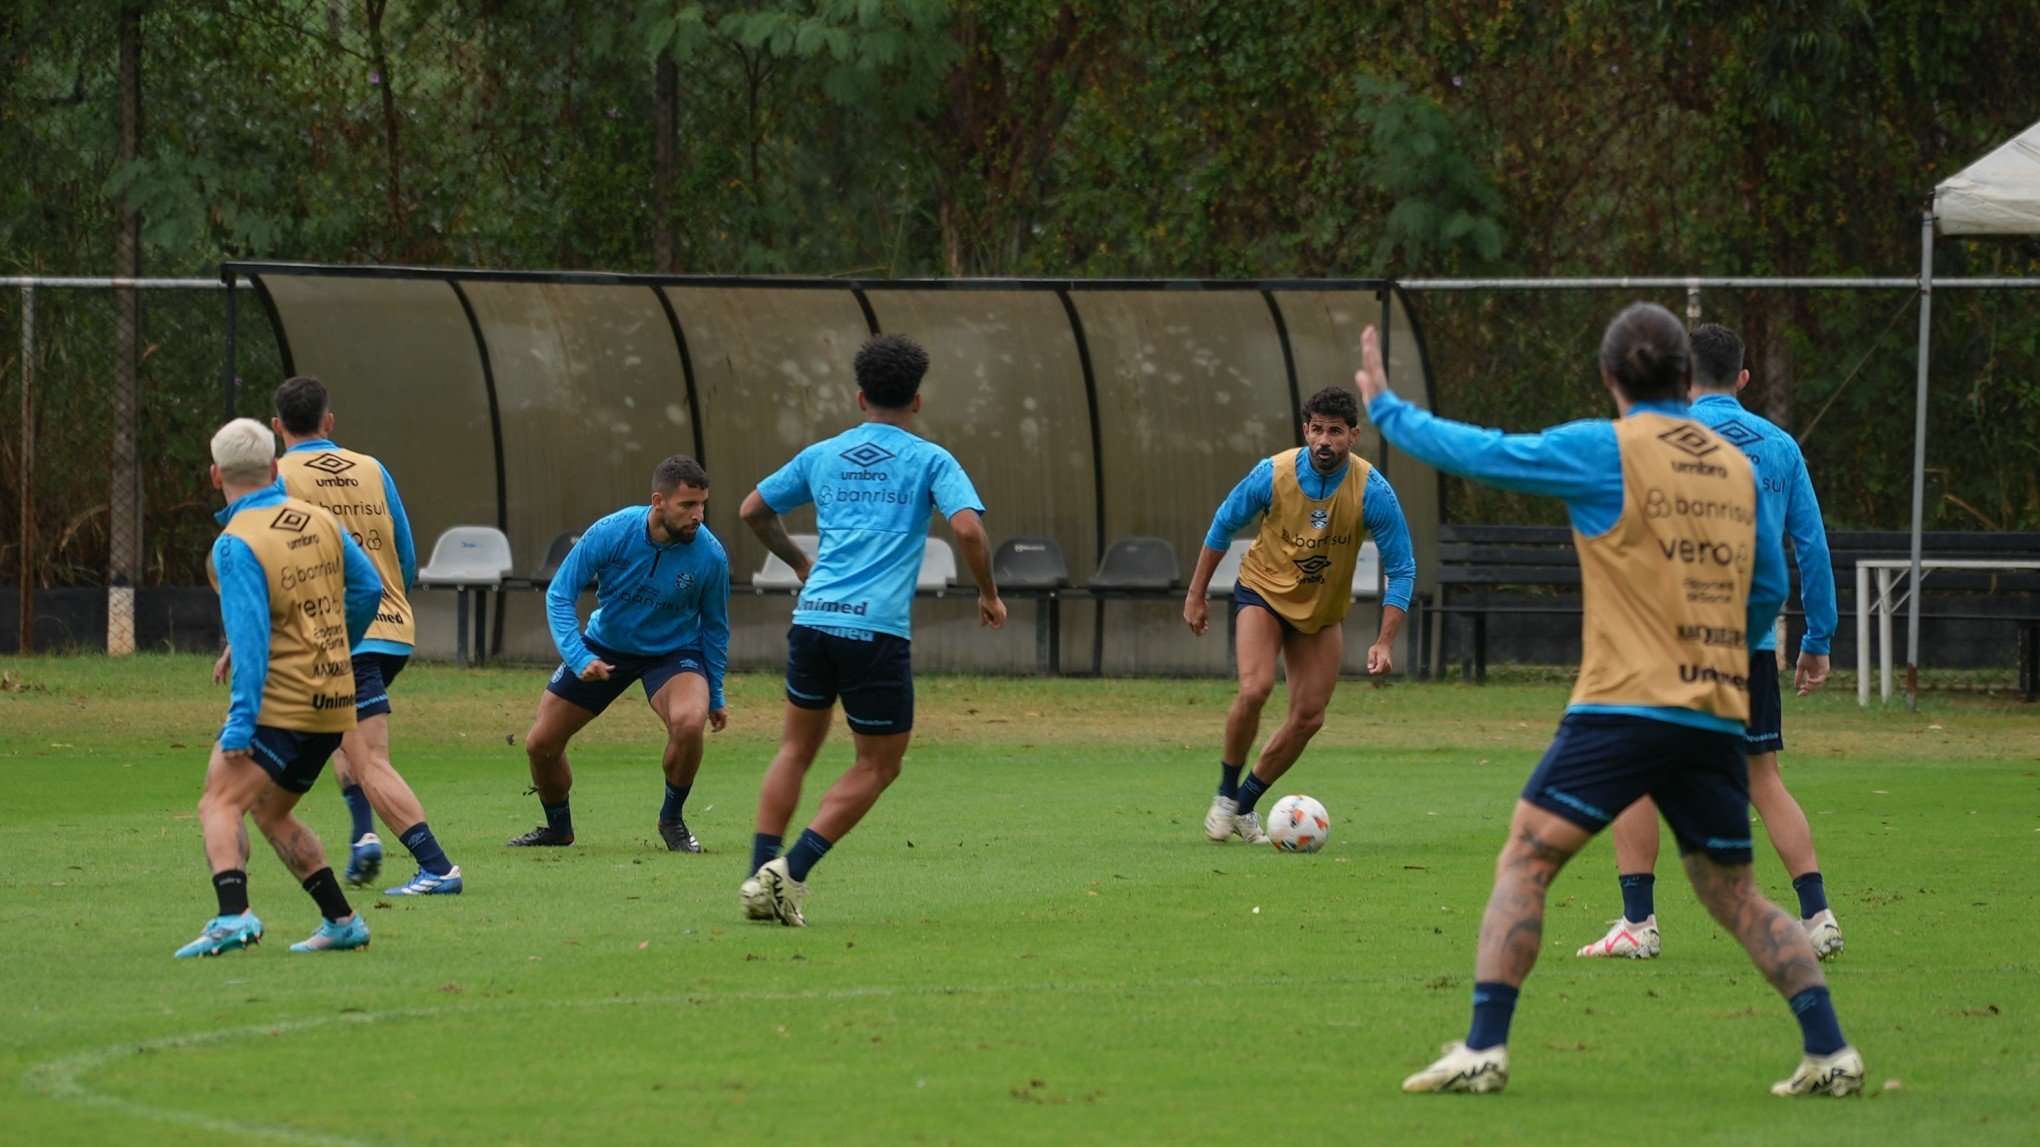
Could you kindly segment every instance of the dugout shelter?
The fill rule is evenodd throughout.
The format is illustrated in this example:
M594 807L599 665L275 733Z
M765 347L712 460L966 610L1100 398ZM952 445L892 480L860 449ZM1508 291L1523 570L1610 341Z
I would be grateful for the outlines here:
M1080 591L1110 545L1128 537L1161 537L1174 545L1186 579L1216 505L1258 459L1300 443L1300 403L1323 385L1351 386L1364 326L1381 327L1398 393L1428 408L1432 391L1421 339L1402 294L1390 280L864 280L674 276L225 263L224 280L252 282L289 374L315 374L332 392L340 444L381 457L398 482L422 553L450 526L492 525L509 536L518 575L539 568L555 538L648 495L651 468L670 453L693 454L711 474L710 526L732 555L732 666L777 667L791 606L784 592L754 593L749 584L768 556L735 514L743 495L801 448L858 422L851 356L872 333L906 333L926 346L932 359L915 431L955 452L985 498L989 538L1046 537L1061 545L1076 591L1057 610L1063 672L1121 674L1229 672L1223 637L1191 638L1180 621L1180 590L1099 600ZM1038 665L1029 601L1015 596L1006 633L980 637L967 570L957 590L924 592L915 609L917 665L933 669L1026 673ZM1419 593L1430 588L1441 500L1437 472L1382 445L1362 415L1361 453L1387 473L1408 516L1419 563ZM502 593L492 642L503 655L541 661L554 657L538 593ZM422 654L450 657L455 646L452 595L416 592ZM1346 666L1362 673L1379 601L1365 597L1354 604ZM230 312L226 404L237 413L233 337ZM813 531L811 507L787 515L791 532ZM246 407L281 380L251 380Z

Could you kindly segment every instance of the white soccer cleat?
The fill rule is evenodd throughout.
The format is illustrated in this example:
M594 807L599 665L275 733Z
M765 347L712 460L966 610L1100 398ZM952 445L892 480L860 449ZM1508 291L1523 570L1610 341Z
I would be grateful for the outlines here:
M1445 1045L1444 1054L1427 1068L1407 1078L1402 1085L1403 1091L1413 1093L1440 1093L1453 1092L1476 1093L1499 1092L1506 1086L1508 1075L1508 1058L1505 1044L1476 1051L1468 1048L1461 1041Z
M754 873L751 877L747 878L740 887L740 898L745 918L756 921L770 921L775 919L771 902L758 875Z
M1651 959L1661 953L1661 936L1653 913L1641 924L1619 918L1613 922L1607 934L1600 940L1578 949L1576 955L1580 957L1624 957L1634 959Z
M756 876L767 899L771 917L789 927L805 927L805 922L799 905L804 895L805 885L791 877L787 858L778 857L761 867Z
M1215 796L1204 821L1204 829L1209 839L1215 842L1225 842L1237 833L1237 799L1221 796Z
M1806 932L1818 959L1825 961L1841 954L1846 949L1840 928L1831 910L1825 909L1812 917L1801 920L1801 924Z
M1807 1055L1791 1077L1772 1086L1772 1094L1783 1097L1823 1094L1839 1097L1861 1094L1865 1079L1865 1068L1860 1054L1851 1047L1845 1046L1835 1053L1825 1056Z
M1239 835L1246 844L1267 844L1272 843L1264 830L1257 812L1250 811L1238 815L1235 821Z

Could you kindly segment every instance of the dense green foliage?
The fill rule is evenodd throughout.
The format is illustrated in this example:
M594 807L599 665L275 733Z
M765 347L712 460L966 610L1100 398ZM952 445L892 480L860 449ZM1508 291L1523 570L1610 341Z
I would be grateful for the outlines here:
M2036 117L2029 79L2040 72L2040 8L1981 0L1585 0L1328 4L1302 0L758 0L698 3L645 0L17 0L0 8L0 148L15 176L0 185L0 268L9 273L110 274L118 204L139 208L147 273L208 275L225 258L741 273L1132 276L1910 274L1918 263L1919 209L1927 189ZM1908 517L1913 312L1903 295L1770 292L1707 297L1705 314L1740 326L1755 357L1753 404L1803 435L1837 525L1896 527ZM2040 528L2040 326L2028 292L1939 296L1930 526ZM1419 298L1443 411L1479 421L1525 428L1603 409L1587 350L1618 296L1489 293ZM220 310L217 302L151 311L144 373L151 409L152 520L194 536L189 443L213 417ZM46 581L89 580L102 552L89 468L47 482L38 536L69 539L47 562ZM78 336L43 352L72 360L81 415L63 430L89 443L110 306L81 300ZM144 124L135 162L117 164L117 15L139 10ZM2040 264L2040 243L1941 243L1942 274L2027 274ZM1449 512L1465 521L1550 517L1555 508L1455 484ZM5 307L0 398L13 418L15 316ZM190 580L175 559L151 569Z
M1325 800L1335 821L1329 846L1311 857L1204 841L1201 829L1229 687L1222 682L922 680L916 744L900 780L813 873L805 931L742 921L735 900L759 778L777 742L777 679L742 674L731 682L732 725L712 741L687 818L711 851L692 857L656 849L658 723L641 702L620 703L575 743L577 846L536 856L499 843L538 819L517 745L544 682L540 671L417 666L400 683L394 750L468 884L464 896L420 902L356 895L374 935L365 953L306 957L285 950L314 926L313 908L259 839L249 869L252 903L270 931L260 948L201 962L169 957L214 910L193 818L205 744L225 704L202 657L0 659L22 690L0 692L0 770L19 815L0 821L0 958L14 974L0 1013L0 1120L15 1143L674 1143L1597 1143L1648 1095L1647 1123L1680 1144L2030 1143L2040 996L2031 955L2040 900L2025 864L2033 831L2032 720L2018 705L1934 696L1927 712L1859 711L1846 691L1788 700L1789 777L1812 820L1848 951L1826 968L1845 1032L1867 1057L1872 1095L1858 1101L1779 1101L1764 1089L1798 1060L1791 1015L1683 886L1668 850L1657 892L1666 953L1651 963L1573 959L1621 907L1610 850L1596 843L1553 885L1542 958L1516 1016L1509 1091L1500 1097L1405 1097L1397 1083L1465 1029L1476 933L1510 803L1544 746L1565 687L1342 686L1324 729L1287 783ZM300 807L334 856L346 812L325 780ZM804 802L849 761L840 741L823 749ZM1792 897L1774 857L1760 844L1757 874L1774 897Z

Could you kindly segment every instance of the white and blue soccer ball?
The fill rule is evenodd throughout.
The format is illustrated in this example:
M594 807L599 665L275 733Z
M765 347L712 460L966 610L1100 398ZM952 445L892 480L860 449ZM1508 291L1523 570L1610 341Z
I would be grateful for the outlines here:
M1317 852L1328 839L1330 827L1329 814L1321 802L1307 795L1291 794L1283 797L1274 804L1268 814L1264 829L1271 843L1280 851L1306 853Z

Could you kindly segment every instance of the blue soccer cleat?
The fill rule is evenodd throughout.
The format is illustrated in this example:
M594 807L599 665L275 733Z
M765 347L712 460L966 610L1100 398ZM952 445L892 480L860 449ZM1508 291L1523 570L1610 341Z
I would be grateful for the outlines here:
M410 881L400 886L386 889L384 895L395 896L442 895L459 895L463 890L463 882L460 868L456 864L446 875L437 875L420 869Z
M374 832L365 834L352 845L350 859L344 875L347 885L359 887L372 882L380 872L383 858L383 849L379 838Z
M176 951L175 958L208 957L253 946L259 943L263 935L263 924L251 911L236 915L226 915L215 917L206 924L200 936Z
M367 948L370 941L369 931L361 914L357 911L344 923L324 921L315 933L304 941L291 945L290 951L314 953L325 951L341 951Z

